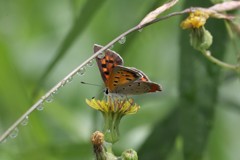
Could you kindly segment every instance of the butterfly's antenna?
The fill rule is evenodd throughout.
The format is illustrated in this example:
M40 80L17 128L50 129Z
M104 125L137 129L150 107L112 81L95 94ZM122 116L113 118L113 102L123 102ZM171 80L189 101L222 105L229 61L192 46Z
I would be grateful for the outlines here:
M82 84L85 84L95 86L102 87L102 85L90 83L81 81Z
M102 89L105 94L105 90L104 90L102 85L90 83L82 81L80 82L83 84L85 84L95 86L103 88L101 89L101 91ZM97 97L99 97L100 94L101 96L102 92L100 92L96 95L98 96L94 96L91 98L93 99Z

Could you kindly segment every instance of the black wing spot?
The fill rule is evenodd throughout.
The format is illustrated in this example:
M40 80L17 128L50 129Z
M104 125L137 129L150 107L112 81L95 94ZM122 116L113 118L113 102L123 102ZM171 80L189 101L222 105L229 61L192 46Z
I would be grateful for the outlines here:
M107 71L103 72L107 75L109 75L109 72Z
M139 76L137 74L133 74L135 78L138 78Z
M106 64L102 64L103 69L104 68L107 68L107 65Z
M133 79L129 78L126 78L126 80L131 81Z
M118 81L116 80L113 82L118 83Z

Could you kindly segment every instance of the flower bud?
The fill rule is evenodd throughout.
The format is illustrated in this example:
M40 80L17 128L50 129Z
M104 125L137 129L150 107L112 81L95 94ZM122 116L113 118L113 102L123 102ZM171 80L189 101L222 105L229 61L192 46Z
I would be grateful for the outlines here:
M191 33L190 34L190 43L193 47L194 48L198 50L202 51L206 50L211 46L213 37L212 36L210 32L203 27L201 27L197 29L192 29Z
M121 158L122 156L122 160L138 160L137 152L132 149L128 149L130 150L127 150L123 152Z
M93 133L91 139L93 145L93 149L96 156L96 159L101 160L107 160L107 155L103 145L104 139L104 134L98 131L97 131Z

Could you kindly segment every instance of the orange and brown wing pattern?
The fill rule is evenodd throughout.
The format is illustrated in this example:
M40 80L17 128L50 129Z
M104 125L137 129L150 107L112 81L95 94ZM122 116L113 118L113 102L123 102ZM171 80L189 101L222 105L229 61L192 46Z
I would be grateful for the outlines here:
M150 81L148 77L141 71L135 68L126 67L122 66L116 66L110 75L108 87L110 93L115 93L119 94L132 95L144 94L145 93L161 91L162 89L162 87L158 84Z
M128 95L136 95L143 94L147 93L154 92L162 91L162 87L158 84L153 82L145 81L135 81L135 82L119 86L116 87L113 93Z
M146 74L142 72L142 71L135 68L129 68L141 74L143 76L138 80L141 81L150 81Z
M107 94L110 93L129 95L134 95L160 91L162 90L162 87L158 84L150 81L146 74L145 74L141 71L135 68L121 66L123 65L123 60L120 56L120 55L115 52L111 50L106 50L105 52L105 56L102 58L96 57L96 60L103 80L107 89ZM94 53L95 53L103 47L99 45L94 45Z
M114 68L112 72L111 72L109 80L107 85L109 90L109 91L114 93L116 88L120 86L126 85L132 83L137 80L141 79L142 77L142 75L134 70L131 69L120 65L119 65L115 67Z
M96 59L98 66L99 69L103 80L106 86L108 86L108 81L110 77L111 71L112 73L113 68L119 65L123 65L123 59L117 53L109 49L105 51L105 56L102 58L100 58L96 57ZM103 47L99 45L94 44L94 53L95 53Z

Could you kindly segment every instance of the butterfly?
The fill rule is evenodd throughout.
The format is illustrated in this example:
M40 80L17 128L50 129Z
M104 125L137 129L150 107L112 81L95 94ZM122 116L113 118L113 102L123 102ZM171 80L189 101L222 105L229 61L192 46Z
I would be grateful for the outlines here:
M131 95L135 95L147 93L152 92L162 91L162 87L158 84L150 81L148 77L141 71L135 68L131 67L126 67L122 65L124 64L123 60L119 54L109 49L105 51L105 56L102 58L96 57L96 61L103 80L105 84L106 88L105 93L108 94ZM94 53L95 53L102 48L102 46L95 44L94 47Z

